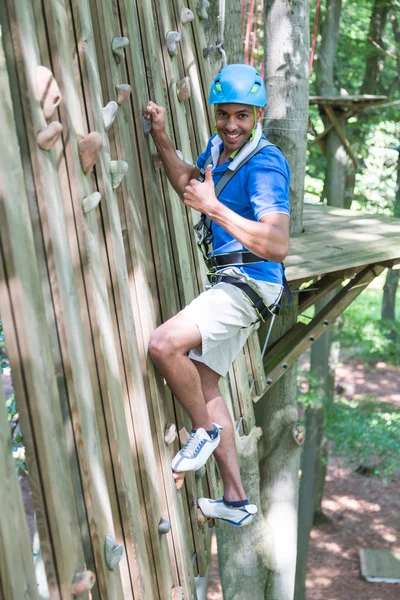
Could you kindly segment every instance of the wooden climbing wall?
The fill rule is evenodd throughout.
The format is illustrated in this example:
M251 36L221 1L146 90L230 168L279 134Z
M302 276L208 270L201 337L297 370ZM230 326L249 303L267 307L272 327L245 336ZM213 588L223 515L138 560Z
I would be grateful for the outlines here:
M190 424L154 368L147 351L149 338L155 327L173 315L200 291L205 274L192 232L193 214L184 207L161 170L150 135L145 134L142 114L149 98L167 108L169 134L189 164L205 147L212 124L206 97L213 73L202 51L206 46L202 19L207 3L194 0L140 0L5 0L0 7L0 118L3 139L0 148L0 308L25 446L36 519L50 599L70 599L72 592L82 598L159 600L197 597L196 581L206 576L210 555L210 528L199 523L196 506L198 496L218 494L218 476L214 462L209 460L206 476L187 475L184 486L177 490L169 464L180 445L174 434L174 425L183 438ZM0 600L38 599L29 533L21 526L16 537L15 523L23 521L23 508L9 450L6 416L0 405L0 478L7 483L0 486ZM264 390L262 363L257 338L253 337L221 386L239 433L248 433L254 423L252 396ZM186 101L178 98L177 83L189 77L192 95ZM175 48L166 46L167 33L176 30L181 36ZM88 570L97 579L89 594L84 588ZM93 170L87 151L88 146L95 153ZM167 445L165 432L173 433Z

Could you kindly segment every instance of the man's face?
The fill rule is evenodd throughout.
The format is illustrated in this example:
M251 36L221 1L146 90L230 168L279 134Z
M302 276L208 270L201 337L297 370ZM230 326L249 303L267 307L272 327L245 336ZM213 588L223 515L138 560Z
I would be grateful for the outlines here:
M231 104L221 104L217 106L216 115L216 126L219 134L223 142L225 149L231 153L241 148L247 141L251 135L252 130L254 126L254 106L235 104ZM263 112L263 108L256 107L256 117L257 121L261 120Z

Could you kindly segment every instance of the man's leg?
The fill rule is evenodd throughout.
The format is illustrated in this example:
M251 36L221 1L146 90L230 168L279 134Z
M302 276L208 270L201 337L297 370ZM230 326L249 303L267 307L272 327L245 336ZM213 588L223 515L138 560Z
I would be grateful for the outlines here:
M220 393L218 386L220 375L213 371L206 365L197 361L193 361L200 378L203 393L210 419L223 427L221 434L221 441L214 453L224 485L224 498L228 501L246 500L246 495L242 484L235 443L233 423L227 407Z
M175 396L188 413L194 429L203 428L207 431L213 430L214 426L209 417L198 371L191 360L186 356L187 352L201 345L202 341L199 329L186 315L178 314L163 324L152 334L149 345L149 351L157 367L166 380L168 385Z

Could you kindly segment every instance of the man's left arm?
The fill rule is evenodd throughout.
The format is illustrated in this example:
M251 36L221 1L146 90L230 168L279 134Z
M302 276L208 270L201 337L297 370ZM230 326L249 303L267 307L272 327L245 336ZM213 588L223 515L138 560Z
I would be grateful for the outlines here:
M206 214L215 222L222 227L248 250L261 257L276 262L282 262L287 255L289 248L289 216L284 213L273 213L265 215L258 221L254 221L244 218L222 204L216 197L212 177L212 167L208 166L206 171L204 183L192 179L185 190L183 197L186 205Z

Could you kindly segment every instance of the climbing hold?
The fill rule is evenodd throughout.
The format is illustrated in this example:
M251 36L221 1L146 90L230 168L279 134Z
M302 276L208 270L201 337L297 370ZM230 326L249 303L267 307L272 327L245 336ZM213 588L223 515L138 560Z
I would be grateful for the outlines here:
M62 125L57 121L53 121L43 130L38 133L37 138L37 142L40 147L45 150L50 150L53 146L59 137L61 133L62 129Z
M100 202L101 198L101 194L100 193L96 191L82 200L82 207L85 214L96 208Z
M185 24L194 20L194 13L190 9L186 7L182 7L181 10L180 18L182 23Z
M184 160L183 155L183 154L180 150L176 150L176 153L179 159L183 161Z
M324 327L328 326L329 322L329 321L325 319L322 324L323 324Z
M122 58L123 60L124 57L124 48L128 46L129 44L129 39L125 37L115 37L112 41L112 50L114 54L116 62L119 64Z
M204 58L208 58L208 57L212 52L214 48L212 45L207 45L207 47L205 48L203 48L203 56Z
M173 471L173 476L176 486L177 490L180 490L182 487L184 482L185 476L185 472L177 473Z
M285 361L284 364L283 362L281 366L282 368L283 369L287 369L288 367L288 365Z
M199 528L203 528L206 523L207 523L208 519L203 513L200 508L197 508L196 511L196 515L197 523Z
M179 439L182 446L184 446L188 441L190 437L190 435L186 429L185 427L184 427L179 430Z
M106 562L108 566L111 570L115 569L121 560L124 552L124 548L123 545L117 543L111 535L107 533L105 540L105 544L104 549Z
M132 89L130 85L128 84L119 84L121 85L116 85L116 89L118 94L117 103L120 105L130 96Z
M103 120L104 126L107 131L111 126L116 116L118 109L118 104L114 101L110 101L106 106L102 108Z
M186 100L190 97L191 93L190 77L186 76L176 84L176 89L179 100L182 102Z
M271 385L272 383L272 381L269 377L266 381L267 386L268 385Z
M197 10L198 15L200 19L207 20L208 18L208 10L210 6L210 2L207 0L200 0L199 3Z
M50 119L53 115L55 111L62 99L61 92L52 72L46 67L38 65L36 69L36 79L38 94L43 110L44 115L46 119Z
M88 571L76 572L73 577L71 588L71 596L78 596L92 589L96 581L95 573Z
M175 587L171 589L171 600L184 600L184 592L183 587L179 586L180 587Z
M177 430L176 426L173 422L172 424L168 424L165 429L165 436L164 434L165 443L168 445L172 444L177 438Z
M195 476L198 480L199 479L203 478L206 473L206 467L204 464L202 467L195 471Z
M92 170L100 154L101 150L103 146L103 139L99 132L92 132L82 139L78 141L78 148L82 167L85 173L87 173Z
M159 155L158 154L154 154L152 157L153 163L153 167L155 171L159 171L162 167L162 162Z
M166 39L168 51L171 57L172 56L177 56L178 52L177 47L177 42L181 41L181 36L179 32L175 31L169 31L166 35Z
M313 342L315 339L316 338L312 335L310 335L308 339L309 339L309 341Z
M150 133L152 129L152 121L151 119L147 119L143 116L141 117L142 121L143 131L145 135L151 134Z
M113 189L117 189L121 182L124 177L128 171L128 163L124 161L120 160L111 161L111 171L112 185Z
M306 436L306 432L305 428L302 424L298 423L294 425L292 432L292 436L294 440L299 446L303 444L305 440Z
M168 534L171 529L171 524L169 520L162 518L161 518L159 522L158 529L159 533L162 534Z

